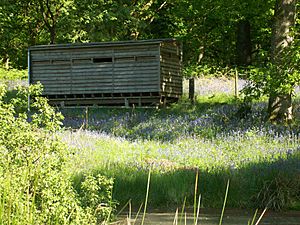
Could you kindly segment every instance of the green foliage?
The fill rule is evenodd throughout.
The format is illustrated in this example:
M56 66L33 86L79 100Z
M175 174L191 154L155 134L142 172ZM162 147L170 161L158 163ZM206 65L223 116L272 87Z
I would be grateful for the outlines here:
M193 65L189 65L185 67L183 71L183 75L188 78L189 77L204 77L208 78L213 77L219 77L217 78L224 77L235 77L237 68L233 67L226 66L224 67L220 66L216 66L204 64L195 64ZM244 76L242 74L246 72L242 69L239 69L239 73L240 77Z
M0 224L94 224L97 218L86 209L82 207L80 200L73 189L69 174L65 169L65 164L67 159L72 152L60 141L55 133L59 128L60 124L61 114L57 113L48 105L46 100L38 96L42 88L38 85L32 86L28 89L20 88L16 98L11 99L9 102L5 101L6 89L3 85L0 89L0 152L1 156L0 161ZM29 93L33 97L32 109L34 110L29 117L25 110L27 103L27 97ZM103 190L108 187L105 178L103 177L97 179L97 185L103 182ZM104 201L107 199L100 198L98 202L102 200Z
M27 70L23 70L11 69L7 70L0 66L0 80L22 80L27 79L28 75L27 74Z
M245 101L250 102L255 99L258 99L263 96L270 96L271 93L276 94L289 94L294 92L295 87L300 84L300 55L299 40L295 40L294 44L283 52L281 58L281 64L268 63L267 66L261 67L254 67L248 71L248 85L244 88L243 92L245 95Z
M108 219L109 219L115 204L112 199L113 179L109 179L102 175L98 174L94 176L91 174L84 174L80 183L76 190L79 196L81 205L86 211L97 218L97 223L99 223Z
M271 27L270 23L273 11L274 0L262 1L250 1L233 0L225 2L220 0L214 1L182 0L171 0L111 1L94 1L78 0L48 1L42 0L26 1L5 0L0 3L0 58L5 62L9 59L13 67L26 67L26 55L28 46L39 44L46 44L53 41L57 43L76 42L87 42L121 40L176 37L183 41L185 65L192 65L201 63L212 66L223 66L235 64L236 58L236 27L239 21L248 20L251 25L253 52L269 49Z
M245 100L250 102L254 99L258 99L262 96L271 96L288 95L293 94L295 87L300 84L300 51L299 20L299 16L297 16L295 21L295 25L289 28L291 32L288 34L293 41L286 47L277 46L273 46L273 56L271 56L271 53L267 51L261 51L258 55L259 59L255 67L250 68L249 77L249 83L243 91L246 97ZM280 55L276 56L277 52L280 52ZM298 15L299 13L299 6L298 8ZM279 37L284 39L285 37Z

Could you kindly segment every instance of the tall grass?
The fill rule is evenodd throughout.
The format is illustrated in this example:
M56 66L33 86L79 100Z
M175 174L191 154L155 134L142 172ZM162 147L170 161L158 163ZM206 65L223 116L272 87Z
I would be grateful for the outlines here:
M150 185L151 171L151 167L149 170L147 182L147 187L145 201L144 207L144 211L142 219L141 225L143 225L145 220L145 216L147 211L148 200L149 196Z
M226 189L224 200L224 201L221 214L219 224L220 225L222 224L224 213L227 200L229 188L229 183L230 183L228 179Z
M222 187L226 186L226 181L230 178L232 190L227 203L228 207L235 207L264 208L272 198L272 208L278 209L296 207L299 201L297 192L300 183L299 179L292 179L299 168L299 123L284 127L263 122L265 114L263 107L265 103L256 103L248 117L239 117L239 107L231 97L216 96L211 98L200 98L194 107L185 101L166 109L157 110L151 109L136 109L133 114L131 109L89 109L89 126L91 130L83 130L74 133L67 130L60 135L68 145L78 149L78 153L74 157L69 166L74 173L89 170L97 171L115 179L114 198L124 204L131 198L133 205L138 205L143 202L144 192L138 188L146 183L147 172L149 168L153 168L152 175L152 188L148 203L150 207L158 207L171 205L179 207L185 197L187 206L192 206L196 203L191 186L194 182L196 168L199 168L200 185L197 191L203 195L202 206L221 208L223 202ZM70 117L63 122L67 126L84 124L85 112L68 110L63 112Z
M46 178L52 177L49 182L71 189L67 204L74 200L78 207L58 207L53 218L48 217L36 220L38 211L37 204L54 204L58 189L53 189L44 188L41 177L34 175L29 184L25 182L31 171L21 170L19 176L11 177L11 171L0 177L2 190L0 197L0 219L11 224L20 223L20 217L27 224L43 221L57 223L62 220L59 215L67 215L65 223L75 218L74 214L80 210L88 215L94 216L97 208L102 201L101 184L104 184L105 190L111 190L111 179L103 180L103 175L114 179L113 194L106 198L105 211L109 217L115 200L122 205L129 201L133 211L143 205L144 209L157 207L194 208L194 218L196 223L200 207L222 208L225 203L229 207L266 208L266 206L275 209L299 207L299 198L300 180L298 175L300 154L299 150L299 124L295 123L288 126L279 126L263 122L266 113L263 109L265 103L255 103L251 113L241 114L236 98L226 95L209 95L198 98L196 104L192 105L183 99L179 104L166 109L108 109L90 108L86 111L74 110L62 110L66 117L64 121L65 129L56 133L68 147L64 153L61 148L57 157L45 152L45 159L51 159L50 163L41 163L50 171L51 164L57 165L59 173L55 173L55 177L42 175ZM25 126L23 134L27 139L30 143L38 137L35 133L28 133ZM40 192L32 191L36 186L44 190L49 202L41 201ZM224 188L229 178L231 182L231 191L224 202ZM22 149L28 145L21 142L16 132L14 143ZM53 126L53 117L45 117L49 126ZM151 188L143 189L150 181L149 168L151 168ZM64 163L56 164L60 156L64 156ZM49 135L45 134L41 139L49 140ZM70 211L64 213L58 213L66 208ZM35 153L40 154L39 148L35 148ZM43 143L37 140L34 146ZM180 221L184 218L182 209ZM14 182L20 185L13 188ZM148 202L144 205L145 195ZM73 127L82 129L74 131ZM43 111L51 111L49 107ZM12 121L19 117L11 117ZM42 150L47 150L48 144ZM4 153L6 148L0 148ZM255 223L255 216L251 222ZM1 119L7 114L3 113ZM6 168L4 163L1 168ZM6 119L3 123L7 125ZM65 177L68 181L64 182Z
M118 215L124 210L127 205L129 206L129 209L125 222L121 224L131 225L136 223L140 213L143 203L141 205L138 211L134 220L132 222L131 215L132 217L131 198L126 205L121 209L119 214ZM184 216L184 225L188 224L187 223L187 213L185 210L185 205L186 199L185 197L183 204L179 221L178 220L179 216L179 212L178 208L176 208L175 217L174 215L173 225L182 225L183 214ZM144 210L140 224L143 225L145 222L145 220L147 212L147 204L150 190L150 186L151 168L150 168L148 172L148 175L146 191ZM197 204L196 208L194 208L193 217L193 225L197 225L199 221L200 217L201 195L199 193L198 200L193 204ZM223 205L220 217L219 224L219 225L223 225L223 220L225 208L227 200L229 189L229 185L230 181L228 180L227 182ZM262 212L258 219L256 221L256 215L257 217L258 210L256 210L251 221L250 219L247 224L250 225L258 225L267 211L267 206ZM197 190L198 184L198 178L199 174L197 169L196 176L196 177L194 185L194 190ZM194 194L197 199L197 191L195 191ZM151 221L151 215L149 219L148 221ZM166 218L162 218L160 219L164 219ZM120 222L117 223L120 224Z

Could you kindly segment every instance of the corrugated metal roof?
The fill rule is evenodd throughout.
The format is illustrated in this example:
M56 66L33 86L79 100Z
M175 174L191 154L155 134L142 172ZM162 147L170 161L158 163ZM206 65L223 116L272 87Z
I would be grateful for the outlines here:
M159 44L163 42L173 42L177 40L175 39L170 38L168 39L160 39L140 40L134 40L122 41L102 42L82 43L77 43L59 44L39 45L29 47L29 50L38 50L45 49L43 50L50 49L62 49L69 48L67 49L74 48L85 48L100 47L104 47L123 46L127 46L142 45Z

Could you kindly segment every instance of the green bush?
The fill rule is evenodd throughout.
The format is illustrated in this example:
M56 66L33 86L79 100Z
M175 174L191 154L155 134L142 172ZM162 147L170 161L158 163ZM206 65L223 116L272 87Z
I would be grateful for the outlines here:
M12 69L8 69L10 70L4 69L0 64L0 80L22 80L27 79L28 75L27 72L28 74L27 70L22 70Z
M244 88L243 92L245 96L245 101L250 102L263 96L268 96L268 97L272 94L280 95L285 94L293 94L295 87L299 86L300 82L300 44L300 40L295 39L293 44L284 50L281 54L280 58L280 63L264 63L261 65L255 67L249 68L248 77L248 85ZM266 54L267 55L262 57L266 62L270 61L270 56Z
M109 179L99 174L94 175L87 173L82 176L79 176L79 181L77 184L76 190L78 194L82 207L88 212L93 215L97 218L97 223L107 220L110 216L115 205L115 203L112 199L113 179Z
M65 145L60 142L55 133L60 127L62 116L47 104L47 100L41 97L38 97L41 92L40 85L24 88L19 88L17 97L5 102L5 96L7 93L5 86L0 87L0 159L0 224L93 224L97 223L97 218L89 209L97 206L93 203L89 204L85 198L79 197L73 188L70 176L66 171L64 166L68 157L71 152ZM26 111L27 97L29 93L33 96L30 115ZM102 177L97 180L96 186L99 187L106 182L106 178ZM101 201L107 200L99 197L97 204ZM82 206L81 200L84 201L85 207Z

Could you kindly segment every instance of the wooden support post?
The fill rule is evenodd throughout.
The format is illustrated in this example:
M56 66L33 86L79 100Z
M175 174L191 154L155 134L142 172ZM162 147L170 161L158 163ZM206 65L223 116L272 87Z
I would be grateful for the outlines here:
M129 107L129 102L127 98L125 98L125 107Z
M88 124L89 122L88 119L89 121L89 117L88 113L89 115L88 106L86 106L85 111L85 128L88 129Z
M192 104L196 103L195 102L195 78L193 77L191 78L189 78L189 98Z
M238 71L236 67L235 72L235 96L237 99L239 95L238 84Z

